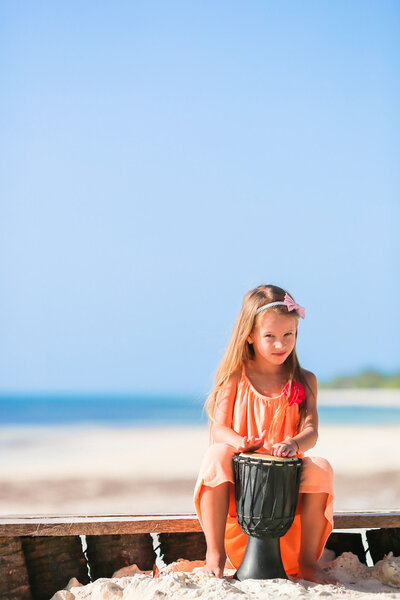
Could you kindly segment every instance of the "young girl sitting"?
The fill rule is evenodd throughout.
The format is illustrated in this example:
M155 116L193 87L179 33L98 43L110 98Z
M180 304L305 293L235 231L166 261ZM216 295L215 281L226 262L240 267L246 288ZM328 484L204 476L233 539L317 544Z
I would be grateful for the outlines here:
M274 285L261 285L246 294L224 356L218 368L214 387L206 402L206 407L210 420L210 444L201 466L194 494L194 503L207 543L206 564L203 570L219 577L223 576L224 567L238 568L244 555L248 537L242 531L237 521L234 493L233 456L238 453L256 451L284 457L297 456L303 458L303 465L298 503L294 523L280 542L283 565L287 575L321 583L332 583L318 564L326 541L333 527L333 473L330 465L325 459L317 457L304 457L304 453L315 445L318 437L317 380L313 373L300 367L296 352L296 346L299 317L305 318L305 309L297 305L286 291Z

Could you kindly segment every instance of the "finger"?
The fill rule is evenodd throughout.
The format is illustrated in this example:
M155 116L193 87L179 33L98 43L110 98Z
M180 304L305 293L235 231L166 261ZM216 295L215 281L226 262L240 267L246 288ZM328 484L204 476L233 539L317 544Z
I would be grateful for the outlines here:
M281 451L281 445L279 442L276 446L276 455L279 456Z

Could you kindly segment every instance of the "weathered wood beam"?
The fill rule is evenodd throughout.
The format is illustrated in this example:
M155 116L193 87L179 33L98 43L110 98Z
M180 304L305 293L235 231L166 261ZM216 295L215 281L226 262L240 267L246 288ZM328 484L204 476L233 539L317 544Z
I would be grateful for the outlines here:
M146 534L90 535L86 537L87 548L86 553L90 567L90 571L92 579L97 579L101 577L111 577L114 572L129 565L136 564L141 570L151 570L156 561L156 555L153 549L153 541L150 535Z
M31 536L103 535L150 533L167 533L198 532L202 530L196 514L172 514L134 515L120 514L116 515L5 515L0 516L0 536L6 537ZM400 511L365 511L361 512L335 512L334 517L334 529L385 528L400 527Z
M26 562L32 596L36 600L48 600L59 590L63 589L71 578L75 577L83 584L89 583L87 564L82 548L81 539L77 536L63 536L59 537L39 536L24 536L20 538ZM6 594L3 598L9 598Z
M160 533L159 540L164 563L169 564L181 558L188 560L205 560L206 554L206 542L203 532L181 532L177 533Z
M334 515L334 529L382 528L391 528L400 526L400 511L373 511L353 512L349 512L336 512Z
M109 535L122 534L191 532L202 531L196 515L188 514L161 514L159 515L108 515L82 516L76 515L52 516L6 515L0 517L0 536L9 536L16 537L25 535L38 536L92 535Z
M0 598L10 600L32 600L28 573L25 558L22 547L21 538L17 537L15 538L8 536L6 537L0 537Z
M367 530L366 535L372 560L375 564L391 551L394 556L400 556L400 528L380 528L382 529Z

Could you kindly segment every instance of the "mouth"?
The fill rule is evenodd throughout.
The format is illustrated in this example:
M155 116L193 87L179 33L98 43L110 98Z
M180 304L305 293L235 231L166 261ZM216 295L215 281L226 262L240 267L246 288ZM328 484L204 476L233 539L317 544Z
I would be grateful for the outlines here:
M279 356L283 356L287 353L284 352L282 353L273 353L274 355Z

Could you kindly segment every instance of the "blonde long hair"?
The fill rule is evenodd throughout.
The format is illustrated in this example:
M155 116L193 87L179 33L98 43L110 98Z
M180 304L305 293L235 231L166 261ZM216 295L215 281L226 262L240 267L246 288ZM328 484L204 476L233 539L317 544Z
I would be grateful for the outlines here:
M294 299L292 295L280 287L269 284L270 285L261 285L247 292L244 297L243 302L224 355L218 367L213 388L206 400L204 407L212 423L213 415L217 395L227 382L230 376L238 372L244 362L254 359L254 350L247 338L254 328L258 317L256 313L257 309L270 302L283 301L286 293ZM301 384L313 394L302 373L296 351L297 331L296 327L296 341L293 350L284 363L288 369L289 375L289 396L292 390L292 385L294 380ZM304 400L299 406L299 417L297 425L297 432L303 427L306 411L306 404ZM274 430L286 407L283 403L275 414L270 427L270 432ZM287 307L283 305L277 305L269 309L281 314L288 315ZM289 314L294 316L298 322L298 314L294 311Z

